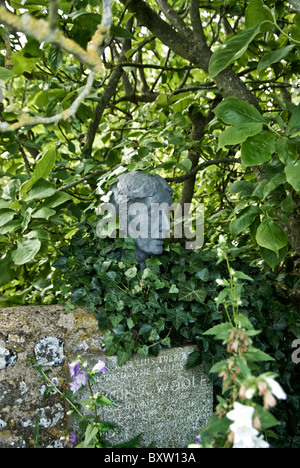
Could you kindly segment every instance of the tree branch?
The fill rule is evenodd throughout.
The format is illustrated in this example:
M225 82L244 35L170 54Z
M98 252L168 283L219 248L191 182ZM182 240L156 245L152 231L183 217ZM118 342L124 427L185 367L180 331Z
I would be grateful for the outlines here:
M155 0L157 4L166 17L175 28L184 35L190 38L193 37L192 31L189 29L181 18L174 10L168 2L167 0Z
M100 36L103 41L108 36L109 30L107 27L101 25L100 24L96 34L88 46L87 52L71 39L67 38L57 29L54 30L50 28L49 22L31 17L28 13L21 16L14 14L7 10L4 6L0 6L0 22L16 31L22 32L25 34L33 37L41 43L46 42L64 50L68 53L74 55L78 60L78 61L92 70L101 73L103 72L103 64L98 54L96 55L94 51L95 44L94 43Z
M54 123L60 120L66 120L75 115L80 105L90 92L92 88L96 74L103 71L103 65L100 56L102 54L105 40L109 33L112 19L111 4L111 0L102 0L103 9L102 22L98 27L96 32L89 43L86 51L73 41L65 37L57 28L57 0L50 0L50 22L35 19L28 14L25 14L21 17L11 13L2 5L0 5L0 21L7 26L25 33L36 38L40 42L47 42L55 45L74 55L83 64L92 70L88 77L87 82L83 90L69 108L62 112L51 117L33 117L20 111L19 121L12 124L5 122L0 123L0 132L13 131L25 126L33 126L41 124L49 124Z
M164 179L168 182L172 182L181 183L195 176L199 171L204 169L213 165L226 164L236 164L241 163L241 159L237 158L219 158L221 159L209 160L211 161L206 161L198 165L192 170L188 173L184 175L176 177L169 177Z

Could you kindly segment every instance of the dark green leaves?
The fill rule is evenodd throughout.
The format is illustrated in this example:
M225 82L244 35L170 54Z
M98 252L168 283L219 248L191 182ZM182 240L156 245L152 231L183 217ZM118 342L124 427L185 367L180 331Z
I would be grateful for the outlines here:
M55 76L57 74L59 70L62 65L63 61L63 54L62 50L56 47L52 46L50 49L49 54L49 64L51 69Z
M207 294L205 290L206 289L200 288L193 282L189 282L189 283L181 285L179 295L179 300L188 301L196 301L200 303L202 303L205 301Z

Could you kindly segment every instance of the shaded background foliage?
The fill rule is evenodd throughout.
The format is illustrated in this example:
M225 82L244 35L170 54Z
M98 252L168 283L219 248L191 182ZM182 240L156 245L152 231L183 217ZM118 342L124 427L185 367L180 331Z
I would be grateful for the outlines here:
M68 291L57 285L61 275L60 264L52 265L61 248L70 249L79 244L85 223L94 219L96 209L120 171L139 170L162 175L174 188L174 202L205 205L205 250L214 247L220 233L226 235L236 248L242 249L240 259L246 267L259 267L259 274L266 274L271 287L279 290L280 302L272 302L271 290L254 289L246 298L258 327L265 331L258 337L268 353L277 355L278 368L292 395L295 384L294 369L290 360L291 340L299 337L297 314L290 312L289 302L299 308L300 204L300 166L298 161L300 136L299 73L300 17L298 1L263 0L240 0L214 1L121 0L113 2L113 22L103 56L104 72L96 75L93 86L73 117L46 124L18 125L24 112L27 116L49 118L68 109L87 85L90 70L62 48L45 42L8 26L0 14L0 123L5 130L0 132L0 278L0 306L29 303L47 304L69 299ZM64 35L85 50L102 18L102 3L97 0L51 1L41 0L0 0L0 6L19 16L27 12L34 18L47 20L55 7L57 26ZM293 415L300 408L297 396L291 396L288 423L290 437L287 444L294 444L298 423ZM66 250L61 261L71 263L82 254ZM200 350L205 354L206 342L199 338ZM184 322L190 334L194 329ZM266 311L265 297L271 306ZM211 350L205 361L210 364Z

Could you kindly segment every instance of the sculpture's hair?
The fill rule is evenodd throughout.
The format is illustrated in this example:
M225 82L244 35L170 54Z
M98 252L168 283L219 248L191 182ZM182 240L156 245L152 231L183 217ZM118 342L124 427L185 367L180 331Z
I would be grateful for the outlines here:
M152 197L159 191L169 192L168 193L171 198L173 191L167 182L163 178L158 175L154 175L146 173L134 172L120 174L118 181L111 186L112 194L110 201L118 208L121 203L127 202L127 203L139 201L147 197Z

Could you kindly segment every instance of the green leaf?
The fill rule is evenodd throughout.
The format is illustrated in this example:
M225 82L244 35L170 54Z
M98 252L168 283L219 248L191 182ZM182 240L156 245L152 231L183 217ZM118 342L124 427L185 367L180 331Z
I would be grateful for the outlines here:
M180 287L178 299L181 300L190 302L195 301L196 301L200 303L204 303L207 296L207 293L205 289L201 288L199 288L192 280L191 282L184 284L180 285Z
M264 4L263 0L251 0L247 7L245 17L245 23L247 29L255 26L255 25L263 23L265 21L269 21L273 23L274 21L273 15L270 9Z
M176 163L177 168L178 168L185 171L185 172L189 172L191 170L192 166L192 161L189 159L185 159L178 163Z
M256 25L249 29L240 32L236 35L228 40L214 52L210 60L209 67L209 73L212 78L217 75L226 68L232 63L239 59L247 50L249 45L253 40L260 32L260 25Z
M250 138L242 144L242 149L241 153L242 159L242 163L244 167L261 165L270 160L275 150L275 145L276 135L272 133L268 132L263 132Z
M244 273L240 271L236 271L234 276L239 279L243 280L252 281L250 282L254 281L253 278L252 278Z
M292 165L298 158L298 146L297 142L285 137L277 139L276 144L276 151L281 162L286 165ZM299 117L300 119L300 114Z
M119 349L117 353L118 357L118 365L120 366L124 364L130 359L132 355L132 351L131 350Z
M0 67L0 80L4 81L5 82L17 76L15 73L8 69L3 67Z
M48 59L50 67L55 76L56 75L60 68L63 62L63 54L62 50L57 47L52 46L50 49L49 54L49 59Z
M273 177L271 179L265 187L264 186L263 198L265 198L273 191L278 187L286 182L286 177L284 173L283 172L277 174Z
M234 145L242 143L250 137L262 132L263 128L263 123L250 122L252 123L247 123L234 126L228 129L221 133L219 137L219 141L218 150L223 147L229 145Z
M241 211L235 220L231 221L230 226L230 231L233 236L236 236L247 229L262 212L260 208L256 206L250 206Z
M229 189L230 193L235 194L241 194L241 196L248 199L253 193L255 189L255 184L251 182L245 180L241 180L236 182L231 185L230 185Z
M257 109L251 104L243 100L233 97L227 97L212 111L228 125L240 125L252 123L266 123L266 121Z
M111 406L115 407L117 406L106 397L103 395L98 395L95 402L97 406L98 405Z
M8 209L1 209L0 212L0 227L4 226L7 223L13 219L16 213L16 211Z
M11 179L8 183L4 188L3 191L2 198L13 201L16 201L17 199L17 195L21 185L21 183L19 179Z
M252 347L250 350L244 353L243 352L243 356L247 361L254 362L274 361L276 360L271 357L271 356L264 352L258 349Z
M48 220L50 217L55 215L56 213L56 211L52 209L45 207L43 207L39 209L32 214L32 218L42 218Z
M179 306L175 308L167 311L167 320L172 322L172 323L176 330L180 330L179 329L183 323L184 324L187 325L188 321L187 315L185 311L182 307Z
M9 283L14 279L14 272L12 268L11 268L13 265L10 256L7 255L6 257L0 260L0 287Z
M167 136L168 140L171 145L182 146L185 144L185 139L184 137L179 131L175 130L174 131L168 132Z
M293 112L289 123L289 127L291 134L296 133L300 131L300 105L298 105ZM300 15L299 16L300 18Z
M287 56L295 46L293 45L289 45L278 50L270 52L264 55L264 56L259 63L257 68L258 72L260 72L271 65L271 64L280 62L282 60L287 57Z
M57 192L51 197L47 198L47 199L42 205L42 207L53 208L57 208L55 207L59 206L67 201L72 200L72 196L67 193L63 192Z
M39 200L41 199L50 197L55 194L56 190L56 189L55 185L48 182L44 179L41 178L34 184L32 188L28 193L27 198L26 196L26 201Z
M135 38L133 34L128 30L121 27L120 26L112 25L110 29L110 32L112 36L127 39L134 40Z
M88 426L85 432L84 447L94 446L95 445L95 441L97 438L98 432L98 428L96 424L94 423L93 423L89 425Z
M276 253L268 249L261 247L260 248L260 253L265 262L274 270L281 262L286 256L288 252L288 248L287 244L284 248L279 250L279 256L276 255Z
M293 213L294 209L294 205L293 198L292 194L289 194L287 198L281 203L281 207L282 211L289 213Z
M39 179L47 179L51 171L54 166L56 159L56 151L54 146L48 150L44 153L41 159L37 164L33 174L30 179L21 186L20 193L23 201L25 198L27 193Z
M270 411L257 404L255 406L255 415L257 415L259 419L261 425L261 429L259 429L263 432L270 428L281 424L273 415Z
M135 266L130 268L125 272L125 276L130 279L134 278L137 274L137 269Z
M285 247L288 242L286 233L279 227L279 225L269 218L266 218L261 224L258 228L256 235L256 240L259 245L276 253L279 258L279 251Z
M292 165L286 166L285 171L287 181L299 194L300 192L300 164L296 164L298 165Z
M233 329L232 325L228 322L226 322L215 326L203 333L205 335L214 335L216 338L221 340L228 339Z
M22 265L31 261L32 261L41 248L41 244L40 240L36 239L22 239L17 241L18 246L16 250L12 252L12 259L16 266L17 265Z
M194 351L196 352L193 352L189 355L187 360L186 367L187 369L191 369L197 366L202 364L202 357L200 352L198 351Z

